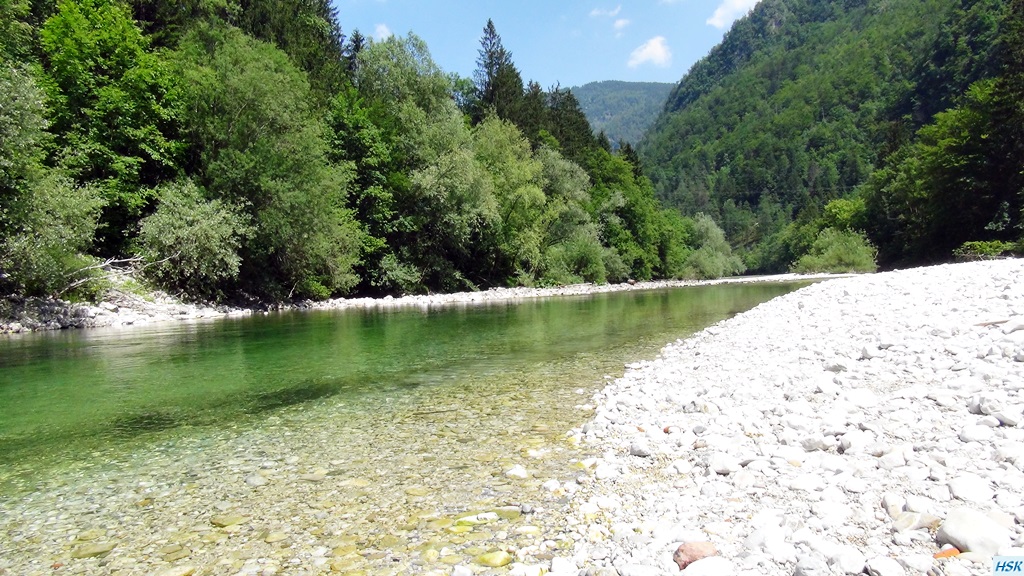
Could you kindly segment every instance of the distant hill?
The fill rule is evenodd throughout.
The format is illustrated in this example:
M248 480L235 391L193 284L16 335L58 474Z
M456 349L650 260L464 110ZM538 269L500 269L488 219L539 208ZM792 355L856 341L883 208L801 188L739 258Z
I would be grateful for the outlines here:
M661 112L668 96L675 86L668 83L611 81L591 82L571 89L578 100L595 133L603 131L614 144L620 141L635 143L639 141Z
M740 249L750 270L771 273L787 269L814 241L821 226L850 227L865 232L878 249L881 264L948 258L955 247L970 240L1013 240L1024 193L997 181L1021 179L1000 160L1021 153L1010 149L1020 136L989 136L1012 125L996 103L1014 101L1006 95L1016 85L1010 74L1020 68L1020 57L1003 54L1020 46L1009 34L1022 30L1020 0L762 0L748 16L737 21L718 46L693 66L669 96L661 114L636 148L660 200L688 215L706 213L720 223L734 247ZM1002 85L983 82L1007 74Z

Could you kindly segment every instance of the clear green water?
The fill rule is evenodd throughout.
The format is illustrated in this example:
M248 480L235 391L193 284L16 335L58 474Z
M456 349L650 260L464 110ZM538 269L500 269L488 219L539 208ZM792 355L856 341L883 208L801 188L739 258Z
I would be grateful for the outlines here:
M194 438L231 429L257 429L270 415L298 406L343 405L350 414L393 411L395 426L411 418L446 411L453 398L459 406L492 403L498 394L515 398L501 410L537 410L526 419L564 430L578 422L560 417L568 408L557 404L580 400L565 396L567 389L596 390L608 375L621 375L623 363L654 356L661 345L801 286L765 283L628 292L445 308L286 313L196 324L163 325L155 328L103 329L10 337L0 340L0 491L30 488L35 479L96 458L111 459L170 438Z

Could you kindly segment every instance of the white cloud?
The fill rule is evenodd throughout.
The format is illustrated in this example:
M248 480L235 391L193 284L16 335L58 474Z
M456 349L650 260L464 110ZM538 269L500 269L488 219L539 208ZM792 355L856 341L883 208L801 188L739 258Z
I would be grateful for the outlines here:
M613 9L604 9L594 8L590 13L590 17L603 17L601 16L613 17L617 16L621 10L621 5L619 5Z
M706 24L722 29L730 25L737 19L745 15L757 4L759 0L723 0L714 13L706 22Z
M377 24L374 32L372 37L378 41L382 41L390 38L393 34L392 32L386 24Z
M646 63L650 63L660 67L667 67L671 65L672 58L672 54L664 36L657 36L652 38L634 50L631 54L627 65L631 68L635 68Z
M628 26L631 21L627 19L619 19L614 22L614 30L621 30Z

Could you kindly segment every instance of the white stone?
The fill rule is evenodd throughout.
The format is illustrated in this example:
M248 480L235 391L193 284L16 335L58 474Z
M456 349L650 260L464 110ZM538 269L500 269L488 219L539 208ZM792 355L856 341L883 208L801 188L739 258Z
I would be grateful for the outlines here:
M652 454L651 448L647 444L646 442L640 441L635 441L631 443L629 451L630 455L640 457L650 457Z
M551 559L551 571L557 573L573 574L578 571L578 566L574 561L568 558L557 556Z
M905 576L906 572L902 565L894 559L886 556L878 556L872 558L867 561L866 573L870 576Z
M960 440L964 442L983 442L990 441L994 436L993 428L982 424L968 425L961 429L959 436Z
M951 510L937 531L936 540L939 545L950 544L962 552L975 552L991 556L996 555L1001 548L1010 545L1010 533L1004 526L982 513L969 508L958 508Z
M841 574L850 575L863 573L867 561L865 555L859 550L851 546L841 546L829 559L829 564L837 571Z
M514 467L505 472L505 476L512 478L525 479L529 477L530 473L521 465L515 465Z
M970 472L964 472L949 481L947 485L949 489L950 494L955 498L969 502L978 503L990 502L994 495L994 491L991 487L990 482Z
M1002 332L1005 334L1009 334L1020 330L1024 330L1024 317L1019 316L1010 319L1002 325Z
M709 468L716 473L722 475L727 475L739 471L741 467L739 460L733 456L719 452L712 455L709 461Z

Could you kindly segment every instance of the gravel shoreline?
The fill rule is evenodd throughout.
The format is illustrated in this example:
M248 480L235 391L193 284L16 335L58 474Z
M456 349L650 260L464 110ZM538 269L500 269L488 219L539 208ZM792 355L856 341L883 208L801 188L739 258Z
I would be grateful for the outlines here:
M595 396L596 418L571 434L603 455L584 463L591 479L572 503L577 543L572 554L553 561L549 575L769 574L802 575L850 574L955 576L992 573L992 555L1024 555L1024 278L1022 259L929 267L822 282L783 296L666 347L658 359L637 364ZM680 544L689 544L675 556L681 565L701 556L695 549L717 550L713 556L688 564L682 573L673 556Z
M1024 555L1024 259L914 269L821 282L773 300L665 347L657 360L630 364L626 373L574 409L594 412L590 421L560 438L587 455L567 476L552 470L534 473L499 459L480 472L507 490L528 489L541 508L489 511L488 507L456 513L431 499L442 497L394 478L392 501L407 500L425 509L388 533L352 533L361 514L339 513L341 502L363 502L376 485L371 478L332 476L344 457L328 455L351 414L322 414L318 459L293 454L312 442L305 416L283 413L272 431L282 454L259 454L266 433L223 438L221 449L178 449L157 453L153 480L100 476L102 489L73 483L0 506L9 522L2 531L26 550L7 560L0 549L0 574L44 574L62 566L68 573L185 575L319 573L541 576L772 575L814 576L839 574L958 576L991 574L993 555ZM323 304L332 307L453 305L573 293L568 288ZM456 439L470 435L475 416L467 413ZM175 466L184 466L195 481L181 485ZM221 508L237 517L208 516ZM224 462L210 470L207 456ZM357 429L385 428L382 422Z
M75 328L120 327L138 326L169 322L191 322L295 310L335 310L414 307L419 308L481 304L536 298L582 295L612 292L733 283L766 282L782 282L834 278L842 275L823 274L813 275L782 274L770 276L733 277L707 281L658 281L616 284L579 284L548 288L496 288L485 291L375 298L339 298L322 301L307 301L274 305L271 310L220 305L206 305L185 302L159 291L144 296L117 288L110 290L97 304L75 303L57 299L8 297L0 300L0 334L6 334ZM130 279L124 275L112 274L112 283L116 286L123 285Z

